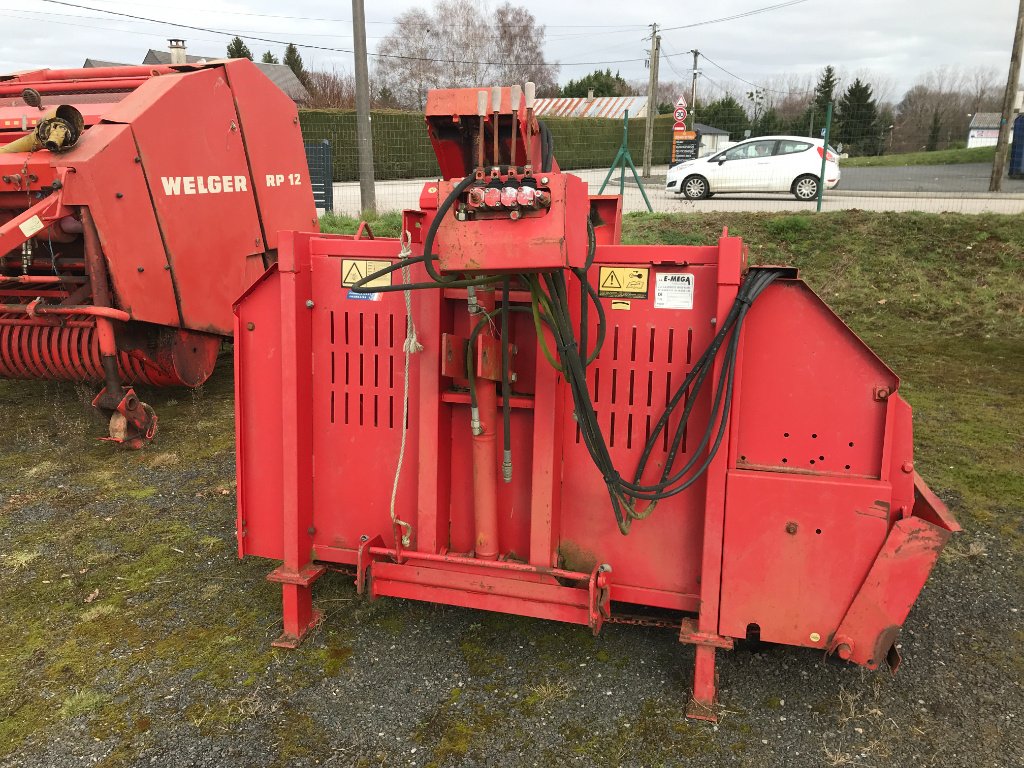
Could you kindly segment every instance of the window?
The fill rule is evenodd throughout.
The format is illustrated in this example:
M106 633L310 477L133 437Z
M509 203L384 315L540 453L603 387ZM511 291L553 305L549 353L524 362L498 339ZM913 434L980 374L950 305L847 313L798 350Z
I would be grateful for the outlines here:
M724 156L726 160L736 160L766 158L772 155L777 142L773 140L766 141L755 141L742 144L727 150Z
M798 153L808 150L812 146L810 143L793 140L784 140L779 142L779 148L777 154L781 155Z

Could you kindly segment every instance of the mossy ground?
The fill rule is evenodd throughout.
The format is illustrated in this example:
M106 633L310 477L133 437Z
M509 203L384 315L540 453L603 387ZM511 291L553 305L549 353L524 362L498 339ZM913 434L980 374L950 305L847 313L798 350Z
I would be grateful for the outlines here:
M323 723L303 709L300 695L313 685L346 685L353 675L373 676L360 654L361 626L383 649L405 646L418 626L434 627L463 675L403 727L417 764L454 765L482 760L500 744L530 743L535 730L548 730L547 763L673 765L719 751L744 764L762 764L760 724L745 713L733 713L716 733L682 719L678 692L637 691L631 712L599 720L572 714L605 693L594 680L637 674L637 627L597 640L578 628L513 617L452 613L391 601L362 604L342 577L324 579L316 594L328 617L304 651L289 654L269 648L278 630L279 590L264 581L268 563L234 558L233 412L229 356L213 379L201 391L144 392L161 417L160 435L147 450L125 453L95 439L105 428L92 414L86 387L39 382L0 381L0 405L5 431L0 447L0 591L5 637L0 647L0 764L12 755L38 752L55 735L110 745L99 757L105 766L131 765L178 727L212 739L259 722L267 740L261 763L292 766L330 755ZM748 240L753 261L794 264L846 322L902 376L902 392L914 407L917 469L953 506L970 531L995 533L1011 547L1016 586L1023 587L1024 528L1024 217L848 213L817 215L626 216L623 235L627 242L712 243L724 226ZM985 644L976 654L1002 675L1020 679L1019 630L995 649ZM388 747L347 752L351 765L395 764ZM833 724L846 721L832 689L818 695L822 708L807 710ZM767 689L747 705L774 715L791 709ZM667 640L648 664L678 665L680 650ZM386 214L375 222L376 235L397 235L398 217ZM970 575L975 562L966 557L944 566ZM685 672L673 671L667 683L685 691ZM356 222L338 219L332 226L352 232Z

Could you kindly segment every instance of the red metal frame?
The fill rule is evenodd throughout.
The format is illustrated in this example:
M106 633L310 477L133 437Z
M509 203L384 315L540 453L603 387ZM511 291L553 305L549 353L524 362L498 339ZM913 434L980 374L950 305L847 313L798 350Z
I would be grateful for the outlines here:
M510 432L516 468L510 483L497 480L497 453L473 434L463 358L476 317L468 312L466 289L422 290L411 293L412 314L423 350L408 360L409 420L403 425L406 307L401 291L361 295L344 286L346 273L367 260L395 262L402 247L394 239L285 233L278 268L267 273L235 304L239 554L285 561L270 577L284 585L283 644L294 646L319 619L312 605L312 585L330 562L355 566L358 589L370 595L424 600L583 624L597 631L606 620L632 622L633 605L675 610L679 640L697 647L690 717L716 718L715 653L752 633L772 642L819 648L872 669L889 655L903 620L957 521L913 473L911 421L896 378L791 270L765 290L751 307L740 341L725 439L702 479L620 534L602 480L579 436L570 387L545 360L530 316L512 314L508 339L481 334L474 354L480 422L496 424L487 441L502 439L492 360L504 344L515 350ZM598 222L591 282L600 290L601 267L645 273L647 289L600 299L609 320L607 342L587 372L592 402L616 468L630 472L668 398L696 362L732 306L747 268L743 243L725 232L716 246L628 246L618 243L620 201L605 197L573 202ZM534 225L527 218L475 223L480 270L503 269L509 238L529 242ZM422 210L405 212L403 223L417 256L438 207L437 185L427 185ZM692 307L664 306L656 298L656 277L689 274L694 286ZM711 418L711 392L703 391L695 403L686 434L701 435ZM435 138L446 175L463 154ZM389 507L395 486L395 517L412 526L407 544L398 533ZM465 247L464 238L440 236L437 247L452 252ZM697 437L683 439L680 461L696 452ZM477 290L476 301L487 309L501 297ZM529 302L529 294L515 289L507 299L514 305ZM422 263L411 267L413 282L428 279ZM520 254L520 271L533 267L527 247ZM578 285L567 296L570 308L581 305ZM493 261L483 234L497 233ZM403 440L407 446L400 475L396 459ZM580 211L550 213L573 222ZM723 374L720 363L712 372L711 390Z

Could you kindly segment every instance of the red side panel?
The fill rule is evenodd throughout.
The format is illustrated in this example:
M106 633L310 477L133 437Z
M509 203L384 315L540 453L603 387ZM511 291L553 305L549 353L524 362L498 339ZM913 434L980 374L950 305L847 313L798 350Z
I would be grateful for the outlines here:
M719 633L727 636L744 638L749 624L758 624L761 640L800 646L825 647L860 587L887 534L889 487L880 482L733 470L728 477Z
M311 231L319 228L295 103L248 60L238 59L224 65L234 95L242 133L246 146L267 248L276 250L279 230Z
M769 287L752 306L745 327L738 410L734 410L737 429L736 466L878 478L883 477L882 452L886 428L887 402L876 397L878 387L893 392L898 382L895 376L801 280L786 280Z
M131 313L133 319L177 327L179 318L171 275L142 167L136 161L136 149L130 126L102 124L89 129L75 148L57 159L54 165L74 168L76 172L67 174L64 199L68 205L87 205L96 223L114 290L115 306Z
M172 77L158 77L149 81L111 112L110 120L130 120L176 283L184 327L225 335L231 334L231 304L247 288L247 259L262 260L263 242L244 146L233 99L223 69L218 68ZM181 124L183 115L203 116L193 131Z
M283 558L282 527L283 490L282 477L281 357L282 351L280 318L281 310L280 277L275 266L240 299L236 307L235 362L235 391L238 506L237 530L240 556L253 555L275 559Z

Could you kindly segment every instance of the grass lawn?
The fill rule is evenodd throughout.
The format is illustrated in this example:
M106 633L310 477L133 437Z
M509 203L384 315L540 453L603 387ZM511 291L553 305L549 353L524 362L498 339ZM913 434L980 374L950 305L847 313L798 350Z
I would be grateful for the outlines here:
M941 165L975 163L992 163L995 157L995 146L970 148L941 150L929 152L919 152L876 156L852 157L841 161L841 167L899 166L914 165Z

